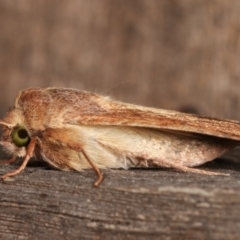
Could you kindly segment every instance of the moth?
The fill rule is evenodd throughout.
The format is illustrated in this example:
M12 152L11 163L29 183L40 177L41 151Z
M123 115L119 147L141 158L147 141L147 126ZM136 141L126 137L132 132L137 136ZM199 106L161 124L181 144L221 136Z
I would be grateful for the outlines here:
M15 99L14 104L0 122L2 132L0 144L4 150L11 158L2 163L12 163L19 157L24 159L19 168L3 175L1 179L16 175L22 171L33 156L47 163L53 168L63 170L73 170L80 171L91 168L97 173L97 179L94 184L96 186L100 184L103 178L101 169L113 168L154 167L171 168L185 172L214 175L223 174L218 172L212 172L200 169L191 168L212 160L226 151L238 145L240 140L240 125L238 121L216 119L172 111L134 105L113 100L108 97L88 92L64 88L29 88L19 92Z

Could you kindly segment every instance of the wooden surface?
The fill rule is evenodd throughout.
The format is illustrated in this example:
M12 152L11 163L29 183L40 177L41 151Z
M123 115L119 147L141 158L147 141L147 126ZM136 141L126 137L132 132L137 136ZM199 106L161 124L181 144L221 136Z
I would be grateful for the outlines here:
M219 171L232 174L228 176L210 176L181 173L168 170L110 170L104 171L105 180L98 188L92 186L96 176L91 170L80 173L74 172L65 172L48 169L45 165L37 163L30 163L24 173L0 183L0 233L1 239L103 239L222 239L238 239L240 232L240 173L240 149L235 149L222 158L202 166L210 170ZM16 168L16 165L1 167L0 174Z

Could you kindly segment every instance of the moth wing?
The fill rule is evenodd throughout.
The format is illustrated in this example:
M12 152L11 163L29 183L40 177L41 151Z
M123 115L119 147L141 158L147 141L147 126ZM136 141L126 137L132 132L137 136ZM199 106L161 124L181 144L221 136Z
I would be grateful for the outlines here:
M75 106L75 108L66 113L64 117L64 123L72 124L115 126L126 126L150 128L162 130L173 131L177 133L195 133L240 141L240 123L237 121L205 117L173 111L139 106L120 102L112 100L109 98L101 96L93 96L89 93L88 100L89 109L85 108L83 112L80 106ZM97 106L93 110L91 106Z
M16 98L15 103L15 107L24 111L25 116L31 115L27 119L34 119L35 126L40 118L41 122L47 121L45 124L49 126L56 126L61 127L65 124L80 125L123 126L129 126L151 128L155 129L189 133L196 133L240 141L240 123L236 121L204 117L173 111L139 106L112 100L113 99L96 94L83 91L79 91L74 89L56 88L48 88L44 89L36 88L30 88L20 92ZM39 107L41 110L42 115L39 115ZM36 97L32 98L33 94ZM28 124L32 127L31 123Z

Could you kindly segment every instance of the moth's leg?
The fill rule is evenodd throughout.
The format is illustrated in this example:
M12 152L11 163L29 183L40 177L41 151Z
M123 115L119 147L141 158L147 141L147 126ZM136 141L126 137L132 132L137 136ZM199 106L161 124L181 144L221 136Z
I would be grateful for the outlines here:
M214 172L206 170L201 169L197 169L183 166L179 166L177 167L173 167L178 170L178 169L184 172L193 173L203 174L208 175L220 175L229 176L230 174L223 173L219 172Z
M32 138L27 148L27 150L25 158L23 162L19 168L11 172L7 173L2 176L1 177L2 180L8 177L16 175L22 171L23 170L24 170L29 160L32 156L35 148L36 142L36 138Z
M11 159L5 160L0 160L0 164L10 164L14 162L17 158L17 156L13 156Z
M86 152L82 149L81 151L91 166L96 173L98 178L97 179L94 184L94 186L98 186L102 181L103 179L103 175L99 169L91 160L87 155Z
M156 161L155 159L154 164L155 162L158 166L162 167L160 166L164 167L171 168L182 171L183 172L191 173L195 173L209 175L222 175L229 176L229 174L218 172L214 172L200 169L192 168L189 167L176 164L167 162L165 161Z

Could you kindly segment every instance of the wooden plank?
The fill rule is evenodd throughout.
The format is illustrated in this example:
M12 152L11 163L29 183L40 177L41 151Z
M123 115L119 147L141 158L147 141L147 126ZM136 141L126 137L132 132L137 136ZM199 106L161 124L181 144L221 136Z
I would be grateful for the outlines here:
M1 239L49 239L53 238L58 239L196 239L237 239L240 233L240 194L239 190L240 184L240 165L237 161L240 154L240 150L236 149L222 159L203 165L210 170L232 173L229 177L225 176L210 176L181 173L168 170L108 170L104 171L105 180L98 188L93 187L95 176L92 171L85 171L81 173L50 170L43 165L35 164L30 164L22 174L1 183L0 192L0 233ZM17 166L1 166L0 175L15 168Z

